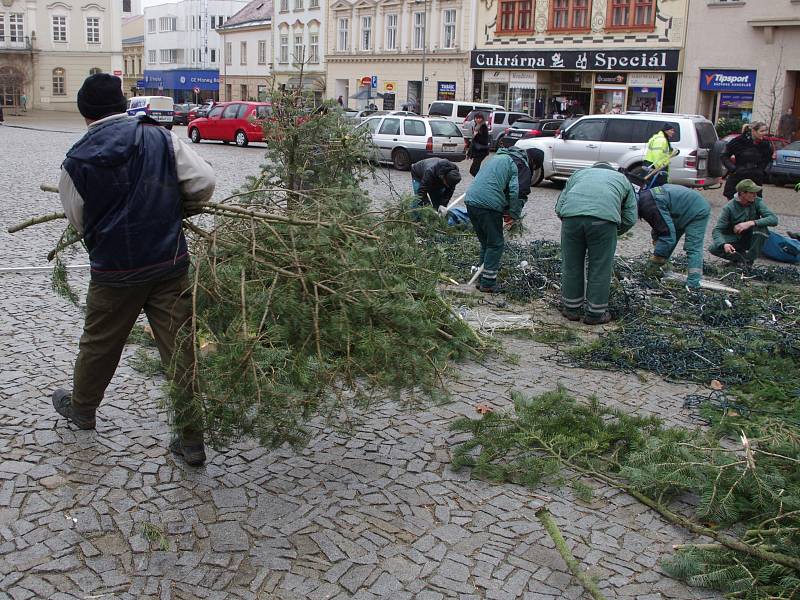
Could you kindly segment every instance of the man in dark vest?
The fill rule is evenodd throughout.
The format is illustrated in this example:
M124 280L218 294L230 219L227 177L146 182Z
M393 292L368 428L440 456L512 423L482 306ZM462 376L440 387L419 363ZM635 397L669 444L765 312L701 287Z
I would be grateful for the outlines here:
M88 126L88 132L69 150L62 166L59 193L69 222L84 238L91 264L91 279L87 295L85 324L74 369L72 393L59 388L51 396L55 410L80 429L95 429L95 415L119 362L123 347L142 309L147 315L162 361L185 401L175 404L175 436L169 448L192 466L203 465L206 459L201 423L190 407L193 344L180 329L191 319L192 309L190 284L187 275L190 259L182 227L184 201L205 202L214 194L215 176L210 166L175 135L148 118L128 118L119 78L106 74L95 74L86 79L77 96L78 107Z

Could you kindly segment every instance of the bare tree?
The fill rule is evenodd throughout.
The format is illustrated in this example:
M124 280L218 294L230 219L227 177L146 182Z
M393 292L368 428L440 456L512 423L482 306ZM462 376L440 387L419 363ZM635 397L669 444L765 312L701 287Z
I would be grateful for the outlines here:
M0 65L0 100L5 101L4 97L9 95L13 98L11 106L14 115L18 114L20 96L24 93L31 80L31 75L32 67L27 57L19 58L11 55L6 57Z
M762 88L765 101L759 115L763 121L767 123L769 133L774 131L773 126L780 118L782 111L783 98L785 87L785 73L783 67L783 56L784 48L781 44L778 54L778 59L776 64L774 77L765 84Z

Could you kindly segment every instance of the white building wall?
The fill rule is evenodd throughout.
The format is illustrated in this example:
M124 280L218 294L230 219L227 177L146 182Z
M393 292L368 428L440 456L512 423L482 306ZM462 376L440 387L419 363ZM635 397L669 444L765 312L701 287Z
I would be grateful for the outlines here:
M327 8L327 0L273 0L274 4L273 33L273 52L274 60L273 71L279 83L286 83L289 77L297 74L299 70L293 59L295 35L302 36L305 55L304 73L314 76L324 75L325 71L326 40L325 21L325 16ZM280 47L281 35L289 35L289 60L281 63ZM308 62L312 34L318 36L318 61L313 63Z
M256 29L226 32L223 37L224 43L230 43L232 52L231 64L222 66L220 71L227 76L246 77L269 77L271 73L272 51L272 32L268 28ZM258 64L258 45L263 41L266 45L266 59L265 64ZM241 42L246 42L246 62L242 64Z

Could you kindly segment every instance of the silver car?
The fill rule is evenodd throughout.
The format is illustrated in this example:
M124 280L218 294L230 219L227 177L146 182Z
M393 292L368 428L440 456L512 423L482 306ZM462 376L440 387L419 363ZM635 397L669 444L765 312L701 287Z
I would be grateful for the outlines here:
M425 158L438 157L446 158L454 162L459 162L465 160L466 142L457 125L445 119L391 114L369 117L357 129L364 128L370 132L373 146L371 156L375 162L392 164L397 170L408 170L412 164Z

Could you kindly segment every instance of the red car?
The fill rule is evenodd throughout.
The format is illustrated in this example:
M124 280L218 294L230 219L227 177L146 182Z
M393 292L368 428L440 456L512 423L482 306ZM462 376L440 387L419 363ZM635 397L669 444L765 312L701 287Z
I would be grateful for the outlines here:
M272 108L270 103L262 102L227 102L216 104L206 117L198 118L190 121L187 131L189 137L193 143L198 143L202 140L218 140L224 143L235 142L238 147L245 147L251 142L264 142L262 122L272 116Z

